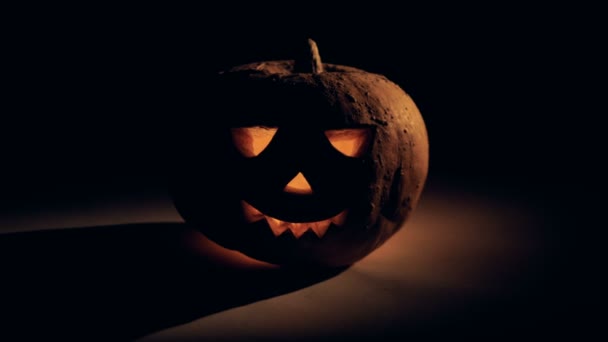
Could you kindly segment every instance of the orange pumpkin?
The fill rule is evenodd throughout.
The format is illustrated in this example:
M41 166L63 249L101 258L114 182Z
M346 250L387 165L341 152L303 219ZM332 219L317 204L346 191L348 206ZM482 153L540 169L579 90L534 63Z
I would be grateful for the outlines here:
M281 264L310 264L330 266L348 265L366 256L399 230L418 202L426 178L428 166L428 140L424 122L413 100L398 86L383 76L351 67L322 63L315 43L310 39L307 58L294 61L265 61L238 66L218 74L208 109L219 120L208 149L213 149L218 163L191 163L173 193L175 206L186 221L194 225L215 242L260 260ZM209 181L221 185L214 191L210 191ZM208 179L210 170L214 169L212 179Z

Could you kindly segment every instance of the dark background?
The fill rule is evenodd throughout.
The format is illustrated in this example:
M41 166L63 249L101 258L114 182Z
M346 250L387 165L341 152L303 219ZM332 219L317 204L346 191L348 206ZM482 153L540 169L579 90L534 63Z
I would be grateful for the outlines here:
M293 8L272 8L259 4L249 8L235 8L171 11L161 8L113 9L85 9L74 14L74 9L48 8L27 9L8 23L2 48L7 58L3 68L2 134L0 138L0 215L139 193L164 191L183 164L179 152L186 148L179 143L185 127L199 127L201 134L213 128L212 113L207 112L205 90L209 76L226 67L259 60L290 59L307 37L317 40L324 62L348 65L387 76L412 96L425 118L430 140L430 170L428 184L437 188L452 187L496 197L510 197L537 209L551 224L540 228L555 249L548 250L547 279L539 285L562 300L567 311L579 291L580 270L593 267L576 263L585 248L573 242L580 231L591 232L590 225L575 214L593 211L587 200L595 192L584 182L592 176L591 118L598 113L590 107L590 101L572 101L575 96L591 97L576 76L594 74L590 65L596 27L590 11L575 11L569 8L496 7L488 8L458 5L426 9L420 6L322 9L309 4ZM214 165L207 152L214 146L197 146L192 158ZM546 291L535 288L533 294Z
M262 8L242 9L237 13L226 8L174 14L159 8L117 11L87 10L76 16L59 9L36 8L9 23L3 50L9 61L4 67L6 72L3 108L1 199L3 210L27 204L41 197L56 199L95 195L102 192L140 190L150 187L163 187L180 164L175 152L183 148L177 143L185 123L191 128L193 117L202 134L213 125L205 105L205 83L209 75L227 67L257 60L290 59L307 36L317 40L324 61L353 66L385 75L406 90L416 101L426 121L431 145L430 178L523 194L543 194L568 190L579 182L563 175L580 171L571 155L585 152L575 144L583 137L586 112L579 112L575 121L568 100L579 87L569 75L582 71L580 30L582 19L572 20L577 14L554 8L470 8L459 6L440 8L405 7L399 10L379 6L348 11L323 9L315 15L282 8L276 16ZM200 146L197 158L206 163L205 152L213 146Z

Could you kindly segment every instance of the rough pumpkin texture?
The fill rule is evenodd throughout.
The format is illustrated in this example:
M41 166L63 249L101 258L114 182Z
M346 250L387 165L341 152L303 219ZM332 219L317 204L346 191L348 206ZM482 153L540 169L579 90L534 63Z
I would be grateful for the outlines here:
M399 229L416 206L422 192L428 169L428 137L421 114L412 99L398 86L382 76L351 67L323 63L323 72L317 73L294 72L295 61L268 61L242 65L223 72L218 77L210 108L220 118L213 146L221 165L214 167L213 181L226 184L211 197L216 199L211 207L202 203L209 198L209 181L200 177L203 171L210 172L207 166L188 165L190 172L185 174L174 194L176 207L186 221L194 224L209 237L227 248L236 249L255 258L279 264L312 264L330 266L348 265L362 258L378 247ZM346 179L352 178L352 188L340 190L346 192L344 207L349 211L347 221L340 227L332 226L322 239L309 233L297 240L292 236L273 236L265 222L249 223L243 221L238 203L245 196L241 189L265 175L262 171L250 172L250 165L257 161L243 160L231 145L228 132L230 128L257 125L284 128L301 137L306 137L305 133L347 127L371 127L374 133L371 148L360 160L345 160L343 164L334 164L319 151L318 163L326 163L328 175L338 168ZM306 149L307 140L303 138L295 156L280 160L269 161L265 170L272 172L288 164L301 153L307 164L315 163L316 145L310 144L312 151ZM219 218L215 215L219 211L229 213ZM315 170L322 170L319 166L310 167ZM343 169L339 169L344 165L353 165ZM286 157L290 151L282 151Z

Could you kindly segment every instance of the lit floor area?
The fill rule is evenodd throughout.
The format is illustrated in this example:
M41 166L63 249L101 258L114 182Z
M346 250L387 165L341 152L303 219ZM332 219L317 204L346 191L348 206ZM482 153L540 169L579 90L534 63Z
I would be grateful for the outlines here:
M328 272L283 270L242 257L239 253L227 252L184 224L165 194L136 196L87 204L58 206L49 209L17 213L0 218L0 254L5 262L2 292L12 298L1 309L19 334L108 340L173 341L263 340L362 339L400 339L414 335L435 336L477 335L486 338L537 331L550 324L554 312L546 290L550 270L546 267L554 251L555 240L545 234L552 224L542 210L530 202L509 198L496 198L455 189L430 187L424 193L419 206L405 226L384 245L350 268Z

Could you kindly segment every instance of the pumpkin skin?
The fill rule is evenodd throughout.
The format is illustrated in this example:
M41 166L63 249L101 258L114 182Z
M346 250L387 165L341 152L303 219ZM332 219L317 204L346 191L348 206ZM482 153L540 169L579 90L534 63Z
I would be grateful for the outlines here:
M188 172L182 174L173 194L175 206L185 221L194 225L212 240L227 248L237 250L256 259L277 264L298 264L330 266L349 265L359 260L381 245L401 227L418 203L428 171L428 138L422 116L412 99L398 86L383 76L347 66L323 64L317 61L323 72L302 72L295 61L266 61L237 66L218 75L209 107L217 119L211 132L201 138L219 161L217 166L186 164ZM273 127L276 131L265 148L256 155L244 155L233 136L244 127ZM344 155L333 146L327 133L346 130L366 133L367 142L356 157ZM310 192L306 193L289 192L286 186L296 178L303 179ZM328 223L331 218L331 225L321 232L305 228L316 222ZM278 232L270 221L282 223L283 232ZM198 138L194 137L188 142L196 146Z

